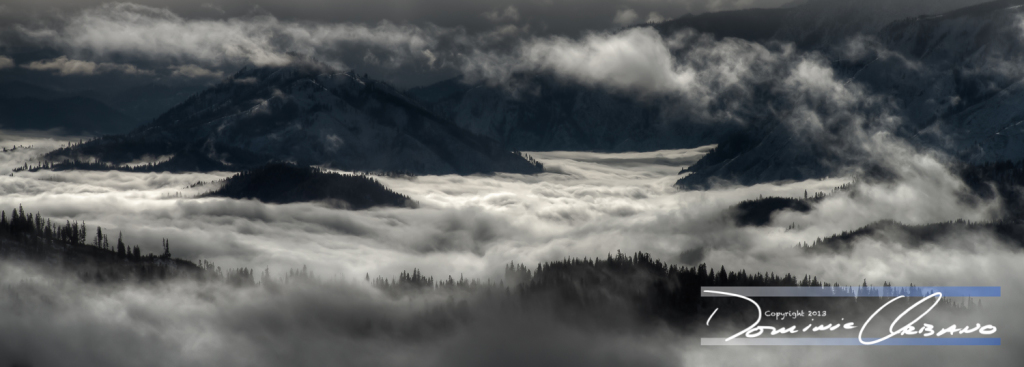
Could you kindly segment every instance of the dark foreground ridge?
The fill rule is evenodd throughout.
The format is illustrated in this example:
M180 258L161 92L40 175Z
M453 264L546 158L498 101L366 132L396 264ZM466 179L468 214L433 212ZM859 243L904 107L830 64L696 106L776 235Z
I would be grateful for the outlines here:
M364 175L351 175L325 171L314 167L302 167L285 163L272 163L253 170L237 174L227 180L221 188L205 195L241 199L256 199L263 202L280 204L287 203L321 201L339 207L359 210L379 206L406 207L416 207L415 203L407 196L394 192L373 179Z
M85 223L67 221L64 225L37 214L27 213L20 207L11 211L10 215L5 211L0 212L0 260L24 260L34 263L44 264L54 270L76 274L83 281L101 282L130 280L139 281L151 281L169 279L203 279L206 268L190 261L171 257L169 240L163 240L161 255L151 254L143 255L140 247L125 243L120 234L113 245L100 226L95 228L95 235L89 233ZM210 268L214 265L207 263Z
M394 299L448 299L410 318L388 319L384 316L369 319L360 325L360 330L389 334L412 339L437 337L459 325L477 322L482 318L514 315L552 317L568 325L582 326L590 330L615 330L630 329L646 332L667 326L682 331L704 324L712 310L726 305L744 305L743 300L701 297L701 286L782 286L826 288L839 293L859 294L857 298L833 299L810 299L766 298L759 301L762 306L781 309L796 301L800 307L840 308L849 313L869 313L886 301L884 294L862 288L820 281L817 277L718 269L706 265L684 266L667 263L640 252L629 255L618 253L602 258L571 258L538 264L534 271L521 264L507 264L503 279L497 281L448 277L437 280L414 269L389 279L382 277L336 281L322 280L306 269L287 271L283 277L272 277L268 268L255 277L252 269L242 268L224 271L207 261L194 262L171 257L169 240L163 240L161 255L142 255L138 246L130 247L119 237L112 246L100 227L90 242L86 225L71 222L61 225L18 208L8 217L6 212L0 213L0 261L28 263L42 270L84 283L122 285L135 284L144 285L172 281L219 283L237 287L261 287L272 294L290 294L282 290L297 288L328 292L361 284ZM976 304L946 299L941 309L956 311L973 308ZM733 321L748 324L755 315L744 314ZM24 288L0 288L14 298Z

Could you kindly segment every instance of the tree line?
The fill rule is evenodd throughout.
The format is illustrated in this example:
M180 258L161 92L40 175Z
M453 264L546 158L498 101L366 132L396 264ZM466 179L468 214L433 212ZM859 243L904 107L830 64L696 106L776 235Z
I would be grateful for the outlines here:
M158 253L143 254L140 245L129 245L120 231L112 244L108 232L98 225L92 231L84 221L65 220L64 224L36 213L26 212L22 205L8 213L5 209L0 212L0 258L26 260L47 264L58 263L61 269L78 273L80 280L98 282L133 280L150 281L179 278L206 280L222 279L239 285L256 284L252 279L252 270L245 268L223 270L209 261L194 262L172 257L170 239L162 239Z
M852 312L875 310L889 292L878 292L868 288L866 279L861 286L846 285L825 281L813 275L778 274L773 272L749 272L744 269L727 270L723 265L716 269L704 263L692 266L672 264L653 258L649 253L637 252L630 255L617 252L602 258L570 258L540 263L533 267L512 262L505 266L503 278L495 281L449 276L440 279L423 274L420 270L404 271L392 278L364 276L368 285L394 298L418 294L439 294L450 299L447 307L438 312L456 310L462 319L471 311L470 302L480 299L492 300L477 307L514 307L524 309L549 308L569 319L596 322L611 317L643 322L665 322L679 326L689 325L715 308L736 303L733 299L701 297L701 286L770 286L815 287L858 298L839 299L803 298L769 298L758 301L765 307L841 307ZM257 276L251 268L222 269L211 262L202 260L195 262L171 257L170 240L162 239L159 254L142 255L139 246L128 247L120 234L112 247L106 231L99 227L89 230L85 223L67 221L61 226L37 214L28 214L20 206L9 217L5 211L0 211L0 257L34 260L41 264L56 263L74 272L83 281L98 283L132 281L146 282L173 279L222 282L239 287L278 287L293 283L326 284L306 268L289 270L281 277L274 279L267 268ZM976 307L981 304L946 299L942 308L953 310ZM882 287L892 287L887 281Z

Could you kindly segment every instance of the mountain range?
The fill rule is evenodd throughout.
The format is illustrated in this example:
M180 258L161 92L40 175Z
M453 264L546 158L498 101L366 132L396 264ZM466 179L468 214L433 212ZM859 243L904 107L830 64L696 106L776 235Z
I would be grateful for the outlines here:
M1024 32L1021 27L1021 1L996 1L935 15L893 21L871 36L879 43L859 56L843 58L840 52L826 50L839 77L862 86L870 93L883 99L901 123L892 133L918 149L934 151L967 163L1024 159L1024 147L1017 143L1022 136L1024 113L1021 101L1024 53ZM750 184L780 180L800 180L835 175L858 158L853 149L834 149L842 141L812 141L777 124L769 123L761 126L766 133L736 144L725 141L726 154L710 155L689 170L693 173L681 179L677 185L686 188L703 188L720 180L743 184ZM878 117L878 111L861 110L856 112Z
M700 113L680 113L673 98L642 98L556 78L541 72L515 74L505 85L494 86L484 82L467 83L457 78L410 90L409 94L438 114L471 131L489 137L517 150L649 151L716 144L720 147L688 170L677 186L696 190L727 182L746 185L783 180L800 180L867 171L885 171L884 162L872 162L871 152L857 150L858 143L844 139L855 131L845 131L858 117L878 126L895 117L901 122L892 134L919 149L936 151L968 163L1024 158L1024 146L1013 143L1022 136L1021 86L1024 37L1020 0L907 2L873 1L854 3L820 0L780 9L753 9L691 15L651 25L665 37L689 28L712 35L717 39L737 38L771 47L786 43L824 60L836 79L876 100L838 112L826 102L813 102L805 107L821 116L836 118L828 134L807 134L783 121L795 117L778 112L797 109L789 91L779 86L786 73L753 87L750 99L736 98L725 92L708 105L730 107L729 114L744 123L732 124L701 120Z
M351 170L428 174L508 172L537 173L542 167L513 152L530 150L645 151L719 144L716 149L685 171L677 186L688 189L710 188L718 183L751 184L783 180L797 180L888 169L859 143L846 138L858 134L853 128L883 129L918 150L931 150L967 163L1024 159L1024 146L1015 143L1024 135L1024 84L1024 15L1021 0L990 1L946 0L929 2L869 0L855 4L830 0L816 0L777 9L754 9L693 15L641 27L651 27L666 37L689 27L719 39L740 39L775 49L791 46L825 63L834 79L873 100L837 109L832 104L793 94L781 86L782 73L752 84L748 97L723 92L707 103L740 123L721 123L681 108L671 96L641 98L597 86L565 80L546 72L517 72L503 85L468 81L459 77L403 91L368 76L336 71L316 62L302 61L286 67L247 68L190 98L128 134L105 137L48 154L47 159L95 159L117 165L172 158L160 167L174 169L245 169L276 160ZM809 111L830 119L824 133L809 133L793 127L792 120L801 117L794 111ZM883 126L898 119L896 127Z

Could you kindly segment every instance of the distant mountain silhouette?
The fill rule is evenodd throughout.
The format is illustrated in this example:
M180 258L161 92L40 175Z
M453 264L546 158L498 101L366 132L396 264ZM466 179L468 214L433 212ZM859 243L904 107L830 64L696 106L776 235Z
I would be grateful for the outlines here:
M150 83L143 85L132 87L109 96L103 99L110 105L117 108L125 114L142 121L151 121L169 109L186 100L192 95L205 89L194 85L169 85L157 83ZM127 132L127 129L119 132Z
M98 100L83 95L62 92L24 82L0 82L0 128L15 130L48 130L55 129L67 133L116 133L125 132L139 125L140 120L126 115L114 108Z

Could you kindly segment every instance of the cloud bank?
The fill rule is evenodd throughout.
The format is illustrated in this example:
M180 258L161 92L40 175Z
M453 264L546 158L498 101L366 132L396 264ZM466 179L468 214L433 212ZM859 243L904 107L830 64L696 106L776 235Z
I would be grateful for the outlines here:
M29 40L61 49L77 56L81 55L99 58L126 57L152 61L170 61L176 63L215 67L231 64L281 65L290 62L290 51L313 55L335 51L344 45L376 46L376 52L388 52L389 57L422 58L423 51L436 44L436 34L444 31L397 25L384 21L373 27L354 24L330 24L282 21L270 15L259 15L221 20L186 19L166 9L128 3L113 3L83 10L58 27L35 28L27 26L17 26L18 30Z
M52 60L34 61L22 66L27 69L42 71L53 71L61 75L90 75L111 72L118 72L135 75L140 74L153 74L153 72L148 70L139 69L133 65L127 64L103 63L70 59L66 56L61 56Z
M57 277L44 269L8 261L0 264L0 363L136 365L319 365L343 359L350 365L556 365L561 364L612 365L746 364L758 358L814 367L838 357L852 365L875 365L902 361L907 351L896 348L793 351L781 348L738 354L696 345L701 330L672 330L654 326L628 332L569 324L543 309L519 311L473 306L469 319L445 317L452 302L487 302L456 293L450 302L444 293L392 298L366 286L363 275L390 277L414 267L435 278L464 276L497 281L508 261L533 263L572 257L604 257L609 253L643 251L674 264L708 263L711 267L812 275L846 284L893 282L897 284L1000 285L1007 296L986 302L985 312L1007 340L1019 337L1020 321L1016 318L1024 288L1018 265L1024 254L981 234L955 236L913 251L891 243L864 240L849 254L806 255L792 245L884 219L920 224L953 219L987 220L995 216L991 202L968 206L957 199L962 187L934 162L916 164L918 180L907 179L896 185L861 185L855 193L830 196L809 213L781 212L765 227L735 227L724 212L738 201L763 195L792 196L828 190L849 180L840 178L697 192L673 189L679 166L690 164L711 147L694 150L674 150L642 153L530 152L550 170L540 175L376 177L386 185L421 202L420 209L385 208L354 212L313 204L270 205L248 200L188 198L212 187L185 188L196 181L215 181L231 173L191 174L100 172L35 172L0 177L0 208L22 205L47 217L80 221L123 232L128 243L154 253L158 238L170 238L174 256L215 261L220 267L268 268L277 282L287 269L309 266L325 284L295 284L276 290L184 281L161 284L95 285ZM996 362L1019 359L1019 350L978 348L958 350L943 349L915 356L914 364L977 360ZM10 168L62 143L45 137L4 135L1 146L33 146L2 155L2 167Z
M501 174L490 176L423 176L409 179L377 177L383 184L420 202L419 209L382 208L364 211L341 211L316 203L275 205L246 200L188 197L214 189L210 185L186 188L197 181L214 182L232 173L186 174L69 171L24 173L0 177L0 208L8 210L19 205L61 221L68 219L123 232L129 245L140 245L145 253L158 251L159 238L171 238L172 253L183 258L211 260L225 267L271 268L275 273L305 265L322 275L354 278L366 275L389 275L416 268L436 277L463 274L468 277L498 280L509 261L534 263L571 257L603 257L609 253L645 251L660 259L683 261L688 265L704 262L764 271L808 273L849 284L862 278L857 266L869 273L883 264L864 262L842 271L805 261L792 245L860 227L885 218L913 225L958 219L981 221L997 218L1001 210L995 202L962 203L963 185L937 161L921 160L903 174L900 184L864 185L854 196L840 195L823 201L813 213L779 213L773 226L761 228L734 227L724 212L741 200L765 196L802 196L805 190L827 192L851 179L840 178L706 191L679 191L673 187L679 166L693 163L706 149L612 154L556 152L530 154L544 163L548 172L537 176ZM61 143L55 140L22 140L18 143L35 147L5 154L5 167L14 168ZM899 283L920 282L915 277L887 273L885 280ZM802 230L784 230L793 222ZM699 249L697 258L682 255Z

